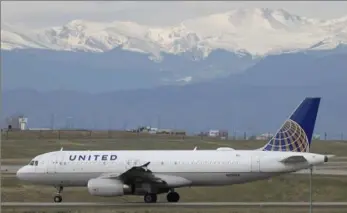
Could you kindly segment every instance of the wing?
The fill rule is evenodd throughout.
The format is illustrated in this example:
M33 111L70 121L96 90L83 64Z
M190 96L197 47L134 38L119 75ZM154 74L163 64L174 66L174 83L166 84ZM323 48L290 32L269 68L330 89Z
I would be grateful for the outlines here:
M155 174L150 170L146 167L151 163L149 162L148 162L141 166L135 166L124 172L125 173L117 174L113 173L105 174L99 177L99 178L103 178L116 179L121 180L124 184L147 183L152 185L156 185L158 187L176 187L189 186L191 183L191 181L182 177L178 176L161 174Z
M103 174L105 175L100 176L100 178L119 179L120 180L125 184L140 183L138 182L145 183L152 183L150 184L159 183L165 183L165 181L160 178L155 176L147 167L150 163L151 162L148 162L140 166L135 166L131 168L123 173L119 174L113 173Z

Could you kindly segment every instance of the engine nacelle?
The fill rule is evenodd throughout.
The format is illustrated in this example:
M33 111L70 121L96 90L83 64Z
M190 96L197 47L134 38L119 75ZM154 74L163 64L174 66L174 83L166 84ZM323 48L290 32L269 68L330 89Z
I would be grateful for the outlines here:
M123 184L123 182L119 180L113 179L107 179L98 178L94 179L90 179L88 182L88 185L87 185L89 193L94 196L101 196L105 197L118 196L122 196L126 194L131 194L131 187L127 185Z

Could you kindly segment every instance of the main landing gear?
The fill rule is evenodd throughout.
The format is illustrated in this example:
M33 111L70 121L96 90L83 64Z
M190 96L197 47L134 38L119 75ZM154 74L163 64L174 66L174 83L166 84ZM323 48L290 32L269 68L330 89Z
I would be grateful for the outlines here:
M176 192L173 191L167 194L167 201L170 202L178 202L180 198L179 194Z
M56 187L58 191L54 197L53 200L54 198L54 202L58 203L62 202L62 198L61 193L63 191L63 187L61 185L60 187Z
M152 193L148 193L144 195L144 201L147 203L155 203L157 200L157 194Z
M144 202L147 203L156 203L157 201L157 194L153 193L148 193L144 195ZM172 191L167 194L167 201L170 202L178 202L180 198L179 194L176 192Z

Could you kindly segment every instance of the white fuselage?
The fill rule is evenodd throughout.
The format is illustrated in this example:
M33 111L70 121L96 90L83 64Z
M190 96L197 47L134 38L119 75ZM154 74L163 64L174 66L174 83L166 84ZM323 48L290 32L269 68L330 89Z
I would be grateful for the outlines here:
M19 179L28 181L38 184L58 186L87 186L89 180L93 178L97 178L104 175L110 175L115 176L120 175L134 166L140 166L150 161L150 163L147 168L157 175L166 175L184 178L186 181L179 184L175 187L196 186L203 186L226 185L242 183L264 179L277 175L296 171L307 168L311 166L324 163L324 155L309 153L287 152L248 151L242 150L225 151L209 150L189 150L165 151L161 150L145 151L135 151L128 150L124 151L59 151L42 154L34 158L33 161L38 161L37 166L33 165L27 165L21 168L16 174ZM303 156L308 162L290 164L285 164L279 161L291 156Z

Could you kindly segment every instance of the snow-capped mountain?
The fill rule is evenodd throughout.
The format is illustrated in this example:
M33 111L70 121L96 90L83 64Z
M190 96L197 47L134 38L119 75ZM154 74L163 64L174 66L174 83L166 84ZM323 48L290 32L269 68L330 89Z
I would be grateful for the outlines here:
M123 22L117 21L106 23L81 20L74 20L62 26L36 30L25 31L9 25L1 28L1 48L7 50L33 48L73 51L106 52L115 48L145 53L149 53L153 59L159 59L161 53L178 54L190 51L199 57L206 57L212 50L221 49L241 54L248 53L257 56L304 50L311 50L332 49L340 45L347 44L347 16L338 19L324 20L312 19L291 14L283 10L259 9L238 9L226 13L216 14L184 21L176 26L170 26L162 28L146 26L131 22Z

